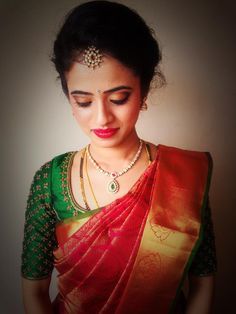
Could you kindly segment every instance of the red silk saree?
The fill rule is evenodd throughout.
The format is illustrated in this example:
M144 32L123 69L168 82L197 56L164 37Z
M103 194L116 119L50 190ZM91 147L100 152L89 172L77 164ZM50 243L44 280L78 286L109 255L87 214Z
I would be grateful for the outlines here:
M120 313L154 313L163 314L175 312L175 303L179 295L181 287L197 249L201 238L201 219L208 195L211 173L211 166L209 154L182 150L175 148L159 145L156 159L152 162L127 194L107 206L86 213L82 216L67 219L57 225L56 232L58 247L54 252L55 266L59 273L58 278L59 294L56 300L56 313Z

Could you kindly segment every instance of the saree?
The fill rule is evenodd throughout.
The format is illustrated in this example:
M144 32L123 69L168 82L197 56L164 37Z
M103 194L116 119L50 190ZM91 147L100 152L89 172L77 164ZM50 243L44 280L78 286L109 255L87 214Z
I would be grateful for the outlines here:
M188 151L162 145L159 145L156 159L152 162L134 185L125 195L108 205L93 211L87 212L79 218L75 217L66 219L55 227L58 246L54 251L54 266L59 271L58 280L59 294L55 302L56 313L114 313L118 314L139 313L156 313L160 314L175 313L176 305L182 285L197 249L201 239L201 224L202 216L208 194L211 174L211 161L208 153Z

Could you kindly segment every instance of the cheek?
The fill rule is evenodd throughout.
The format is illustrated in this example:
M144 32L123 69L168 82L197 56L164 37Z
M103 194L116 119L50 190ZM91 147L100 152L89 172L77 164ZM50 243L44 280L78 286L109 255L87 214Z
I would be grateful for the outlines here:
M135 102L135 103L131 105L133 106L128 107L126 111L124 113L125 118L126 116L126 120L134 121L137 120L137 119L139 115L140 110L139 106L137 102Z
M84 112L77 109L77 110L74 111L74 115L77 122L81 127L84 127L89 126L89 122L91 118L89 112Z

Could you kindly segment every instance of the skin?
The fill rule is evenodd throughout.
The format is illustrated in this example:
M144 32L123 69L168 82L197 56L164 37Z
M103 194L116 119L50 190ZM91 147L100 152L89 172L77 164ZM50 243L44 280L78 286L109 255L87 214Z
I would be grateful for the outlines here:
M91 147L91 153L96 154L96 158L107 160L110 156L125 157L129 154L131 145L138 147L139 140L135 129L135 125L139 115L142 99L140 89L140 81L139 77L135 76L132 71L122 65L113 58L106 56L101 67L94 70L80 63L74 63L70 71L66 75L69 94L68 96L71 106L73 114L80 127L90 139ZM97 137L92 130L99 128L119 128L117 135L105 140ZM123 100L123 104L117 104Z
M129 69L116 60L109 56L105 56L101 67L94 70L78 62L74 63L66 76L69 94L68 99L71 106L72 113L81 128L90 140L90 151L92 156L96 156L96 160L102 168L111 171L123 169L132 159L138 148L139 144L139 139L135 127L140 111L143 99L140 86L140 79ZM93 180L93 186L97 193L98 203L102 206L112 202L115 198L120 197L128 191L147 167L147 156L143 148L141 156L133 168L132 168L124 175L119 178L121 189L115 196L109 196L104 193L104 184L106 179L88 162L88 171L90 176ZM40 280L29 280L22 278L22 282L25 310L27 314L49 314L53 313L52 306L49 295L49 289L51 277ZM189 279L189 292L187 302L187 309L185 314L207 314L211 313L211 306L213 294L214 280L213 276L200 277L192 276ZM79 176L79 165L81 154L79 151L74 158L71 173L71 177L72 191L77 202L81 203L81 193L78 188ZM118 128L118 130L112 138L104 139L100 138L92 131L99 128ZM156 157L156 146L150 143L152 159ZM89 189L85 184L86 193ZM88 199L92 199L88 193Z
M96 160L102 168L111 171L123 169L131 161L139 146L139 139L135 127L140 112L140 108L143 100L141 94L140 81L139 77L134 75L132 71L113 58L105 56L102 66L94 70L80 63L75 63L67 75L66 74L69 94L68 98L71 105L72 112L79 126L90 139L90 151L92 156L96 156ZM110 179L100 174L91 163L88 163L88 171L90 176L93 180L93 184L98 200L99 205L103 206L108 204L116 198L123 196L132 186L147 166L147 159L144 149L142 154L135 166L124 175L119 178L120 189L117 194L104 193L104 186ZM79 172L80 154L78 154L75 159L72 169L72 190L78 203L83 203L81 199L81 192L78 187L79 177ZM102 128L119 128L114 136L106 139L99 138L92 130ZM86 189L88 202L92 199L89 194L89 187ZM153 150L156 150L153 144Z

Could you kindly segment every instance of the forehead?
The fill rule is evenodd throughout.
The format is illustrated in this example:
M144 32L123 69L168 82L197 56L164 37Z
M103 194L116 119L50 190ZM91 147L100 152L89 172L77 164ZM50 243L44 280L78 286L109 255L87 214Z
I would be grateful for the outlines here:
M71 68L66 74L66 78L69 91L79 87L82 90L92 92L96 90L107 90L115 87L120 85L124 85L129 86L133 88L138 88L140 84L139 77L134 74L132 70L122 64L117 60L109 56L104 56L100 67L93 69L79 62L74 62Z

